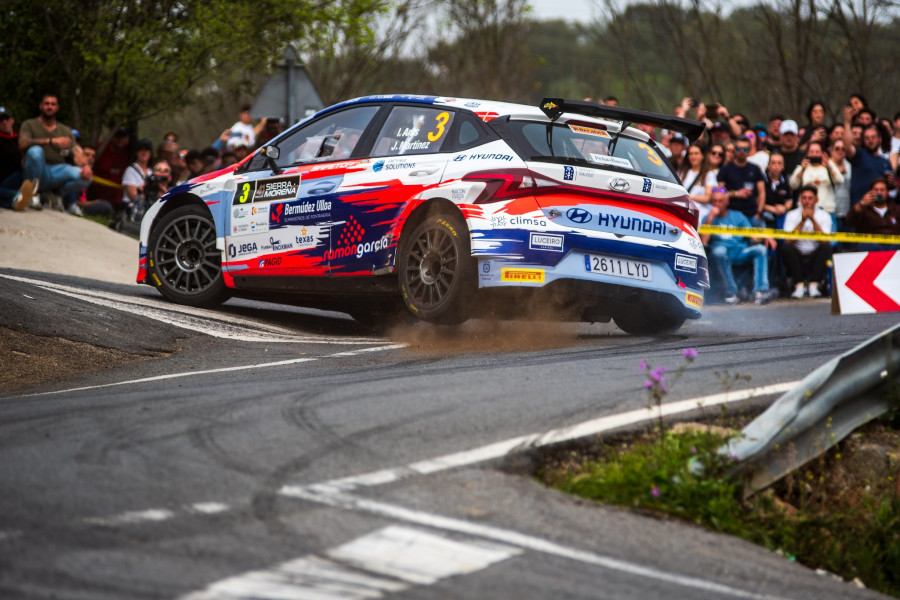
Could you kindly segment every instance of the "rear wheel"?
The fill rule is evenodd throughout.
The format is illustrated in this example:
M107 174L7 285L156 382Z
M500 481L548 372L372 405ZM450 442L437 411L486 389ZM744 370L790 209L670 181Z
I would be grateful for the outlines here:
M402 297L409 311L423 320L444 324L458 324L468 319L468 304L475 290L475 262L471 255L467 225L460 215L447 212L429 215L403 241L398 257L398 276Z
M194 306L209 306L219 304L227 299L229 295L222 276L221 254L216 248L215 226L207 208L196 205L187 205L178 208L167 214L153 227L148 242L148 278L155 284L162 295L178 303Z

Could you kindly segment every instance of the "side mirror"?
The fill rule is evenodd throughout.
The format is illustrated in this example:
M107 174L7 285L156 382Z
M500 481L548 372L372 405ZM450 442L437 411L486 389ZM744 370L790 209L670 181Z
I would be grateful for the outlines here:
M266 157L266 166L271 169L274 174L277 175L283 171L278 166L275 161L280 155L279 147L272 145L263 147L262 152Z
M274 159L278 159L280 155L279 147L273 145L269 145L264 148L264 152L267 157Z

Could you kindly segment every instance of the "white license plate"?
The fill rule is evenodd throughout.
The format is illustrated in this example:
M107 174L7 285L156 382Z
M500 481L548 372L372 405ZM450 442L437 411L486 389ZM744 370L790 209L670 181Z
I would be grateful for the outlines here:
M588 272L647 281L652 281L652 274L651 265L645 262L600 254L585 254L585 267Z

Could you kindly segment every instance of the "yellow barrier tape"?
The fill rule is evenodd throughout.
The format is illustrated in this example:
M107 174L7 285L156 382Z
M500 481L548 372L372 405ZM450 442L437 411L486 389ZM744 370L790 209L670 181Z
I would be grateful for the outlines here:
M101 177L95 176L92 177L92 182L103 186L110 187L117 189L121 189L122 185L113 181Z
M704 225L700 225L699 234L706 234L731 235L741 237L774 238L779 239L809 239L821 241L860 242L900 245L900 235L889 235L854 233L844 233L838 232L829 234L816 232L791 232L777 229L759 228L745 228Z

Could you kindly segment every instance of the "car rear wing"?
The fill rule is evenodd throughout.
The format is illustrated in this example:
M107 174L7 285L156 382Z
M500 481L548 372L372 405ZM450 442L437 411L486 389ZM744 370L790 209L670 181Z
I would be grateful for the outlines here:
M554 121L564 113L571 113L617 121L621 123L621 131L633 124L649 124L677 132L687 137L692 143L701 137L706 127L704 123L688 119L640 110L604 105L592 102L568 100L561 98L545 98L539 106L546 116Z

